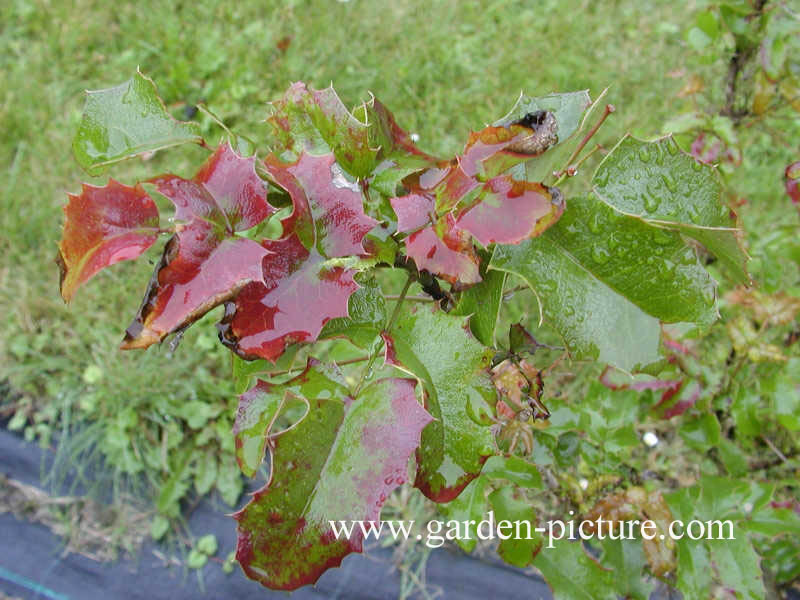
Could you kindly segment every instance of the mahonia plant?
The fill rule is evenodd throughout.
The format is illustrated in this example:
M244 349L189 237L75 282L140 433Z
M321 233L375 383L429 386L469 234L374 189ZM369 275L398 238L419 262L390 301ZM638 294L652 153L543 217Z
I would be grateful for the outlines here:
M594 128L587 125L596 106L585 91L534 98L522 95L508 115L468 137L462 153L446 160L422 151L375 97L350 112L331 88L316 90L297 82L269 108L267 131L257 143L228 131L220 145L211 148L195 123L177 121L168 113L152 81L140 73L118 87L90 92L73 146L78 163L93 176L118 161L179 144L196 143L211 153L191 179L168 173L131 186L114 180L69 196L59 258L62 297L69 302L77 288L107 266L138 257L162 236L168 237L139 309L125 333L122 349L146 348L182 331L215 307L224 306L218 337L234 354L234 373L242 389L233 431L239 468L250 477L268 460L269 480L234 517L238 528L237 559L247 575L268 587L287 590L311 583L350 553L362 551L361 533L337 540L328 522L344 520L376 521L391 491L408 481L433 501L456 507L464 489L498 485L488 498L498 515L534 517L514 493L515 486L540 487L539 471L526 459L532 443L531 425L550 417L541 399L544 372L533 356L540 345L522 323L512 326L507 344L495 332L507 279L513 275L534 292L540 306L532 321L546 323L561 336L570 357L599 361L629 372L660 361L661 323L712 323L717 317L715 283L695 254L698 243L716 255L735 281L749 282L735 216L722 201L716 171L683 152L670 137L648 142L625 136L604 158L583 195L567 198L555 185L575 173L575 159L612 108L608 105ZM553 586L573 584L560 576L559 555L595 585L611 584L607 573L575 543L540 553L542 538L501 543L500 555L517 566L536 564ZM619 495L634 515L646 510L667 517L670 511L661 498L633 491ZM345 339L354 357L336 362L315 353L315 341ZM666 546L649 549L652 571L661 576L675 565ZM152 192L171 200L176 213L161 221ZM416 282L434 302L407 302L409 287Z

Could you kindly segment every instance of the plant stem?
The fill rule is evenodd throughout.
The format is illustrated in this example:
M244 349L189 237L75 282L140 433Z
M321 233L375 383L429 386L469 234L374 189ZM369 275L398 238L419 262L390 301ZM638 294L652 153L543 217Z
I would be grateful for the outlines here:
M556 180L555 186L562 182L570 166L586 145L599 129L610 114L616 110L613 104L607 104L603 113L596 123L583 139L566 162L566 166L560 171L555 174Z
M395 321L408 291L414 279L413 275L409 275L398 298L392 313L384 328L382 333L388 333ZM373 367L375 361L378 355L382 350L385 343L382 336L375 350L372 354L366 367L362 373L361 377L356 387L353 392L353 398L357 396L366 380Z
M436 302L437 300L429 296L406 296L405 300L409 301L418 302ZM384 297L388 300L398 300L401 298L400 295L387 295Z
M774 453L780 458L782 462L787 462L787 458L774 444L765 434L761 434L761 438Z

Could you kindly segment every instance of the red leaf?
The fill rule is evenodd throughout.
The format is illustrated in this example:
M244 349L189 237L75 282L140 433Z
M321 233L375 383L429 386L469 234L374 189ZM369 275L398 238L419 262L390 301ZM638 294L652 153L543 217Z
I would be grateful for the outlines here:
M70 301L78 287L87 281L102 269L118 262L136 258L154 243L159 233L159 217L156 205L140 185L130 187L112 180L105 187L97 187L84 184L80 195L68 194L68 204L64 207L65 221L57 259L61 274L61 293L66 303Z
M246 284L261 279L261 262L270 252L252 240L234 236L235 232L249 229L264 220L274 209L266 202L266 185L254 172L254 158L241 158L226 143L221 146L191 181L172 175L153 179L161 193L170 198L176 207L176 217L188 224L176 226L176 234L168 243L152 278L140 310L129 327L122 345L123 349L144 348L161 340L171 332L184 328L216 306L234 297Z
M335 158L332 154L313 156L303 153L295 163L283 164L274 156L268 157L265 162L267 169L276 182L290 194L294 207L292 214L282 221L285 232L294 231L307 247L315 246L322 255L328 257L340 257L366 254L362 244L365 235L378 223L364 213L362 197L357 185L349 183L342 173L336 171Z
M299 342L311 342L316 340L324 324L331 318L348 316L348 299L358 286L353 277L356 272L339 267L325 268L323 257L314 249L307 250L296 235L280 240L265 240L261 243L268 255L263 262L263 282L250 283L239 293L234 303L227 304L225 317L219 325L221 340L244 359L263 358L274 362L283 352L286 345Z
M228 234L249 229L260 223L274 211L267 202L265 182L254 171L255 157L244 158L236 154L227 142L218 147L214 154L190 181L174 175L167 175L154 178L150 181L156 184L159 191L171 200L176 207L175 220L191 222L197 219L207 220L225 229Z
M432 222L434 204L433 200L427 196L419 194L410 194L405 196L390 199L390 203L397 217L397 228L399 232L413 232Z
M500 173L543 152L557 140L555 120L551 113L542 112L528 125L513 123L505 127L488 127L471 135L463 153L448 164L441 164L405 178L404 184L411 193L401 198L392 198L390 202L398 218L398 231L409 233L405 241L407 255L415 260L418 267L455 283L470 284L480 282L478 258L471 240L474 236L484 247L494 243L513 244L538 235L559 219L565 207L560 191L535 182L519 181Z
M485 192L475 206L466 210L457 220L458 227L467 230L484 246L494 243L507 244L516 244L523 240L537 236L559 219L564 209L564 201L558 188L549 188L539 183L515 180L508 176L499 176L488 181L484 186Z
M794 204L800 204L800 160L787 166L785 170L784 181L785 179L785 188L787 193Z
M439 220L435 226L429 226L408 236L405 241L407 255L414 260L420 270L426 270L453 283L458 282L469 284L481 282L479 271L479 259L472 244L469 234L456 228L454 216L447 214Z

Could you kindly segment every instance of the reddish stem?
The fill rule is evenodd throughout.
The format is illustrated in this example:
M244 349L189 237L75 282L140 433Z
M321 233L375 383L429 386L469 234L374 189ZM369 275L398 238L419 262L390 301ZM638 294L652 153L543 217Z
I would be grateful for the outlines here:
M599 129L602 125L608 116L616 110L613 104L607 104L603 113L596 123L583 139L566 162L566 167L560 171L554 174L557 180L563 177L563 176L568 170L570 166L586 145Z

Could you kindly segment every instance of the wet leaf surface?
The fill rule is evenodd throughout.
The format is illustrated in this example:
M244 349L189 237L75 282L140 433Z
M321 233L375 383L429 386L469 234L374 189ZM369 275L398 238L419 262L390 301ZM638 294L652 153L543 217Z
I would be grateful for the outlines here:
M334 155L313 156L303 152L295 163L284 164L271 155L265 162L267 169L276 182L290 194L294 209L290 216L282 221L285 237L290 232L297 234L307 248L314 246L321 255L327 258L366 254L363 244L364 236L378 223L364 213L362 196L358 186L349 182L337 168Z
M330 319L348 316L348 300L358 287L354 279L356 271L329 265L315 249L310 251L294 236L280 240L263 240L262 245L267 255L263 262L263 281L254 281L243 288L234 301L227 303L225 316L219 325L221 340L240 356L247 359L263 358L274 362L289 344L315 341L323 327Z
M250 239L236 236L236 232L248 229L263 221L273 210L266 200L266 185L254 172L254 158L240 158L227 143L220 146L191 181L170 174L152 180L160 192L171 200L176 208L176 219L184 222L177 225L152 278L139 312L128 329L122 347L126 349L143 348L160 341L170 333L187 326L216 306L232 298L249 282L262 280L261 260L269 254L268 250Z
M339 564L348 553L363 551L363 535L359 528L348 538L337 539L329 521L379 521L381 508L390 492L405 481L408 460L419 443L420 433L431 418L417 402L414 392L415 382L407 379L384 379L367 386L358 397L350 402L335 397L309 399L309 413L302 422L279 437L272 452L273 471L270 481L235 517L238 523L237 559L249 577L271 588L289 590L315 582L324 571Z
M253 476L263 461L268 441L287 431L287 425L278 423L280 417L293 409L297 412L302 411L302 416L295 415L295 421L288 426L292 427L300 423L307 413L309 399L336 398L344 401L349 399L350 394L340 373L333 367L329 367L311 358L304 371L285 383L275 384L259 379L253 387L240 396L233 429L237 461L242 472L249 477Z
M80 195L68 194L69 200L64 208L65 220L57 261L61 272L61 295L68 303L78 287L90 279L102 269L118 262L137 258L156 241L159 231L159 214L154 202L141 186L128 187L111 179L106 186L98 187L84 184Z
M199 124L176 121L167 111L151 79L137 71L133 78L118 86L102 90L88 91L82 119L73 142L73 150L77 161L90 175L99 175L110 165L133 156L180 144L202 141Z
M415 484L428 497L439 502L445 502L456 497L470 481L479 474L485 458L494 453L493 439L487 423L478 423L483 417L493 414L496 395L488 373L491 352L476 341L467 330L465 318L452 316L431 307L413 306L401 313L388 336L396 358L404 370L419 378L426 392L425 407L435 419L423 432L422 445L417 457L418 467Z
M658 224L693 238L702 244L726 265L737 282L748 283L750 279L746 269L748 257L741 245L741 235L735 216L722 200L720 183L714 168L700 162L683 152L672 138L664 138L655 142L644 142L629 136L622 139L599 166L593 178L594 189L600 199L622 213L638 217L647 222Z

